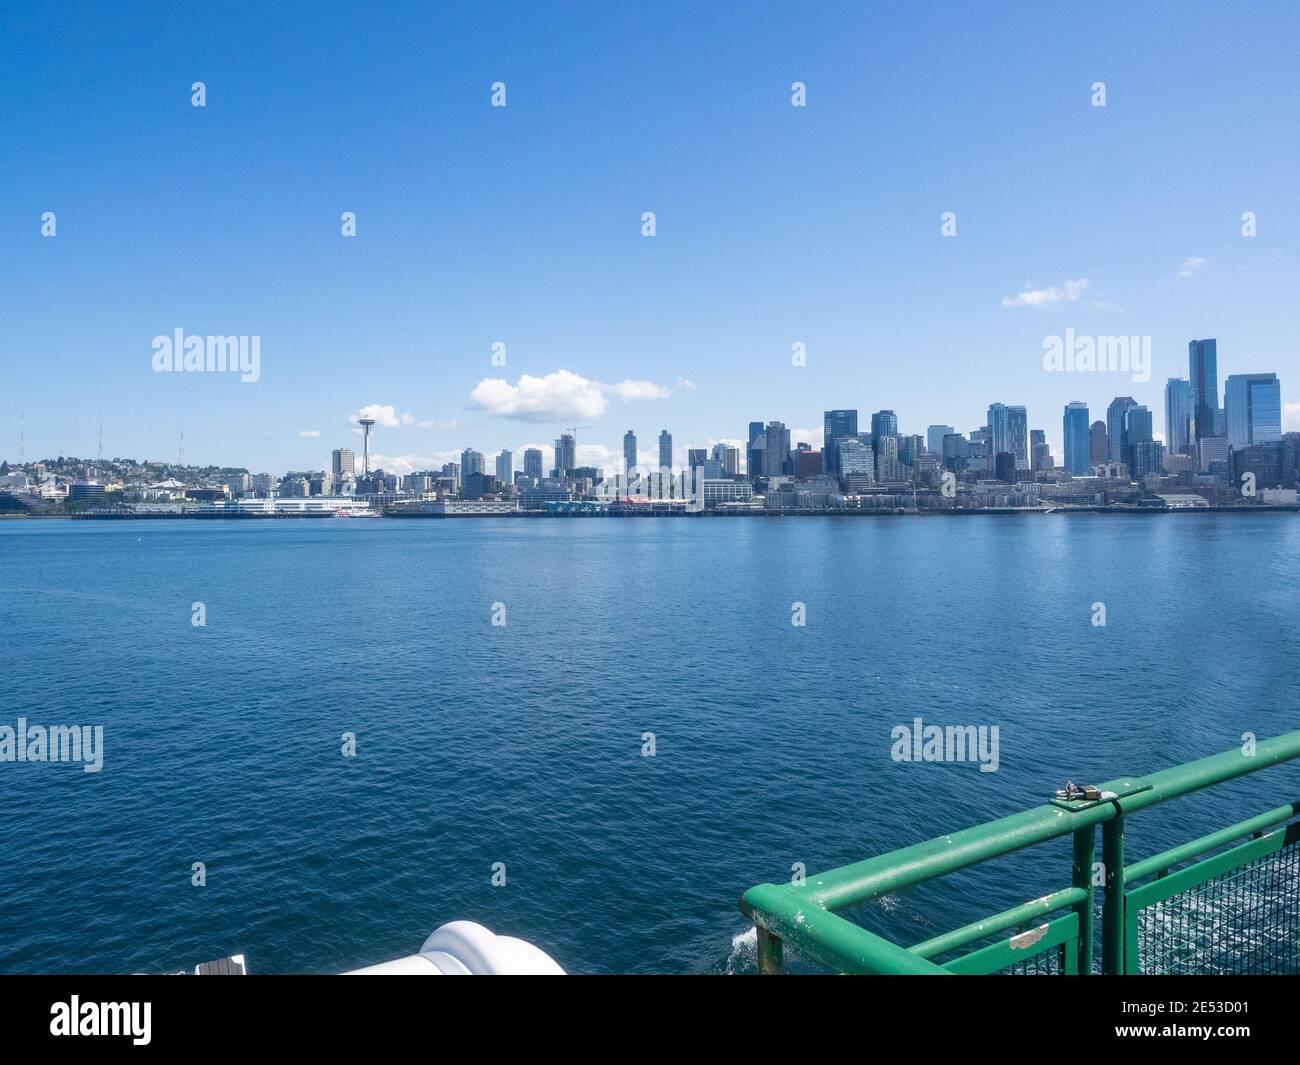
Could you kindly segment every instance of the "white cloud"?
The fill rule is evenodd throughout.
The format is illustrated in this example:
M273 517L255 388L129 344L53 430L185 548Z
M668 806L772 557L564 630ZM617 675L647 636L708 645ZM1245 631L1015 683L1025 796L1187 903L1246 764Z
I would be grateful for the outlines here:
M355 427L362 418L372 418L380 428L397 428L402 424L393 405L370 404L363 407L356 413L349 416L349 423Z
M625 380L607 388L624 401L667 399L671 393L665 388L648 381L634 380Z
M603 414L608 406L608 392L626 401L661 399L669 397L669 391L648 381L626 380L614 385L605 385L562 369L542 377L522 375L516 384L497 378L483 379L472 391L468 400L474 408L495 416L533 422L558 422L594 418Z
M299 430L296 435L300 438L315 439L321 436L320 430Z
M1184 259L1179 268L1178 277L1182 279L1190 278L1207 264L1207 259L1195 256Z
M1300 402L1284 403L1283 422L1283 430L1289 432L1293 431L1300 432Z
M430 419L432 420L423 420L416 422L419 429L426 430L452 431L459 428L459 423L458 419L444 420Z
M677 382L677 386L682 389L688 391L695 391L697 386L693 381L687 378L678 378Z
M1088 279L1067 279L1062 285L1036 289L1028 286L1014 297L1004 297L1001 302L1004 308L1025 307L1043 308L1062 302L1074 302L1079 300L1089 285Z

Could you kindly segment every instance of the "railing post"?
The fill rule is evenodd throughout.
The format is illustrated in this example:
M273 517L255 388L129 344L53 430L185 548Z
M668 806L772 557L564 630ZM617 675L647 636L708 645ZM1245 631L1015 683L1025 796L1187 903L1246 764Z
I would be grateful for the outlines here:
M1093 969L1095 892L1093 880L1093 869L1096 851L1096 833L1094 826L1076 830L1073 835L1073 886L1087 891L1087 897L1075 907L1078 918L1079 935L1078 946L1078 975L1091 974Z
M1124 954L1125 932L1124 898L1125 890L1124 849L1124 816L1119 814L1102 825L1102 859L1105 870L1106 889L1103 910L1102 970L1105 975L1123 975L1126 970Z
M783 943L781 939L757 924L757 952L758 970L761 975L781 975L783 971Z

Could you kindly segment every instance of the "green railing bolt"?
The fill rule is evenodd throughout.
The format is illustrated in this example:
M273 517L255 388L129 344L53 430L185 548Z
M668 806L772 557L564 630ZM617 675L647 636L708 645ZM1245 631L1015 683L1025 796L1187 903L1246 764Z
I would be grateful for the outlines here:
M1102 956L1102 970L1105 975L1122 975L1125 971L1124 945L1125 938L1124 894L1125 890L1123 814L1102 825L1102 859L1105 870L1106 889L1103 907Z
M1075 910L1078 915L1079 933L1077 960L1077 975L1092 974L1093 959L1095 893L1093 881L1093 868L1096 850L1096 837L1095 826L1090 825L1085 829L1079 829L1073 835L1073 886L1084 889L1087 893L1087 898L1076 905Z
M781 939L759 925L757 931L757 948L758 970L761 975L781 975L783 971L783 943Z

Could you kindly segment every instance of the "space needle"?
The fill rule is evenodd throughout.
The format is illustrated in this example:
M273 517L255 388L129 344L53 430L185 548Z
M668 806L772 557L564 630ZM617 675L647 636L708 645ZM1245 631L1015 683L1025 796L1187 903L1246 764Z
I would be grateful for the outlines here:
M375 418L363 417L358 420L364 434L363 451L363 471L364 477L368 480L370 476L369 457L369 439L371 430L375 423Z

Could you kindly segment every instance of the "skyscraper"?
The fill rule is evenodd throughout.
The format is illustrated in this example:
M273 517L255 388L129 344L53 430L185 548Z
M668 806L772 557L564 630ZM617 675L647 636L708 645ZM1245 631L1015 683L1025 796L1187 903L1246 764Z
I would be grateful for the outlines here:
M1015 457L1017 471L1030 469L1027 412L1025 406L1008 406L1001 403L990 404L988 413L993 455L1011 452Z
M495 475L503 488L508 488L513 482L513 452L508 449L502 449L495 461Z
M671 434L664 428L659 435L659 467L661 470L666 469L671 469L673 465L673 443Z
M1153 442L1153 417L1151 411L1145 405L1135 405L1126 409L1124 413L1123 446L1122 461L1128 465L1135 477L1136 462L1135 458L1137 446Z
M954 427L946 425L930 425L927 431L927 449L932 455L943 456L943 440L945 436L955 433Z
M572 472L576 467L576 437L570 433L564 433L555 441L555 472L558 477L572 476Z
M543 452L536 448L529 448L524 451L524 472L527 477L540 481L543 476L543 465L544 459Z
M883 437L898 436L898 423L896 413L891 410L882 410L873 414L871 418L871 433L873 445L879 452L878 443Z
M1221 435L1217 377L1217 345L1215 339L1189 341L1189 370L1193 432L1193 439L1199 442L1202 438Z
M334 483L340 484L346 481L355 479L355 454L350 449L342 448L332 450L331 470Z
M838 468L838 445L841 440L858 436L858 410L841 409L824 411L824 437L823 450L824 462L827 472L836 472Z
M1109 453L1108 433L1106 423L1100 420L1092 422L1089 431L1089 448L1090 463L1093 467L1103 465L1108 461Z
M1091 464L1089 432L1089 411L1086 403L1079 401L1071 401L1064 409L1063 425L1064 441L1064 464L1067 472L1074 476L1082 476L1089 473Z
M782 422L772 421L767 424L764 431L765 444L762 473L764 476L771 477L785 475L793 471L793 464L790 455L790 432Z
M485 472L484 455L476 450L467 448L462 451L461 458L461 484L470 476L476 473L481 475Z
M1281 441L1281 406L1280 383L1275 373L1255 373L1228 375L1225 386L1224 420L1230 447L1235 451L1256 444Z
M719 465L724 476L735 476L738 472L738 449L730 445L719 443L712 449L712 457Z
M1107 434L1108 448L1107 459L1111 462L1122 462L1127 461L1125 457L1126 445L1124 426L1126 413L1129 408L1137 406L1136 400L1131 397L1116 397L1107 408Z
M1165 440L1167 452L1171 454L1184 454L1189 450L1192 415L1190 380L1169 377L1165 389Z
M638 465L638 454L636 437L633 431L629 429L623 439L624 472L625 478L630 479L633 469Z

